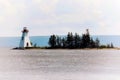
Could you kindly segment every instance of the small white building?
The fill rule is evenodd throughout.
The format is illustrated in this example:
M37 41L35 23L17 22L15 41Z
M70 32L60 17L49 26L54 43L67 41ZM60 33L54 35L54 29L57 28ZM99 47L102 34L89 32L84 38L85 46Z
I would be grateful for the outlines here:
M22 32L22 36L20 41L19 48L21 48L32 47L28 34L29 31L28 31L27 27L24 27Z

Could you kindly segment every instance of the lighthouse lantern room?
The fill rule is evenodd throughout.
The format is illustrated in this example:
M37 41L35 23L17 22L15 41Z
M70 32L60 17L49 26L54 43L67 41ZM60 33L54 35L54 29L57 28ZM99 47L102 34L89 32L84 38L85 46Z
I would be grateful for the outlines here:
M21 48L32 47L28 34L29 31L28 31L27 27L24 27L22 32L22 36L20 41L19 48Z

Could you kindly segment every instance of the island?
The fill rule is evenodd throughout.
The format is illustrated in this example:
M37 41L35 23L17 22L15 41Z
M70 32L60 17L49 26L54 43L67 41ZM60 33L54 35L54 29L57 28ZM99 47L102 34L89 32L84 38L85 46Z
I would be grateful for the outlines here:
M20 42L19 47L13 48L16 49L93 49L98 48L96 49L110 48L114 48L114 47L113 43L112 43L105 45L102 44L101 46L100 41L98 38L94 39L92 38L90 34L89 29L86 29L86 32L80 36L78 33L73 34L72 32L67 32L69 33L65 36L66 35L62 36L60 36L53 34L54 35L50 35L48 42L49 46L42 47L38 46L35 46L38 44L34 44L33 46L33 44L30 40L28 34L29 31L28 31L27 27L24 27L22 31L22 34Z

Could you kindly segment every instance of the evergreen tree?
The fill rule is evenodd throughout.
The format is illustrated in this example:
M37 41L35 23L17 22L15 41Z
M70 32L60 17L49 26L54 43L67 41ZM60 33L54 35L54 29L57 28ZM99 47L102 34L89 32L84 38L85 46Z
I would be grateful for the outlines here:
M80 47L84 48L88 48L90 44L90 36L85 34L83 34L82 37L82 41L81 45L83 46Z
M69 32L67 36L67 47L69 48L73 48L74 45L73 44L74 38L72 32L71 33Z
M86 48L89 48L90 44L90 41L91 37L90 39L89 29L86 29L85 39L86 43Z
M85 48L89 48L90 46L90 36L88 28L86 31L86 34L83 34L82 37L82 41L81 45L83 46L80 47Z
M90 41L89 48L95 48L96 47L95 42L91 37Z
M85 48L87 44L86 43L85 34L82 34L82 37L81 48Z
M113 48L114 48L114 46L112 42L110 47Z
M74 48L80 48L80 44L81 40L79 34L75 33L74 40Z
M62 43L61 37L57 36L56 37L56 47L60 48Z
M95 39L97 40L93 40L93 39L94 38L90 37L89 30L87 29L85 34L82 34L82 36L78 36L80 35L76 33L75 34L74 36L72 32L68 32L67 36L62 38L60 36L52 35L50 36L49 40L48 44L49 42L50 48L113 48L114 47L112 43L107 45L100 45L100 42L98 38Z
M98 38L96 38L95 45L96 48L99 48L100 44L100 42Z
M85 36L86 48L89 48L90 42L90 36L91 35L87 34Z
M55 48L56 46L56 36L55 35L51 35L49 39L49 42L48 42L51 48Z
M67 48L67 41L66 37L64 38L62 38L62 45L61 43L62 48Z

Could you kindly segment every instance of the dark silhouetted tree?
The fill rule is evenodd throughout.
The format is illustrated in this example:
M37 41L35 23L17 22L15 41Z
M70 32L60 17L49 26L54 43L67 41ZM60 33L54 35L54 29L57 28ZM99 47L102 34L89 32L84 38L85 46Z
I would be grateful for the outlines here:
M91 37L90 41L89 48L95 48L96 46L95 47L95 42Z
M87 28L86 32L87 33L82 35L82 40L81 47L84 48L89 48L90 46L90 37L89 30Z
M62 38L62 43L61 45L63 48L67 48L67 44L66 40L67 42L66 38Z
M61 48L62 46L62 42L61 37L57 36L56 37L56 47Z
M49 42L48 42L51 48L55 48L56 46L56 36L55 35L51 35L49 39Z
M73 40L74 42L74 38L72 32L69 32L67 36L67 42L66 40L67 44L68 49L69 48L73 48L74 46L73 42L74 44Z
M94 39L90 36L89 31L90 30L86 29L86 33L84 35L83 33L81 37L80 35L76 33L75 32L74 36L72 32L68 32L67 36L63 37L58 36L54 35L51 35L49 39L49 42L48 42L50 46L50 48L71 48L69 49L73 48L71 49L76 48L113 48L114 47L112 43L107 45L100 45L100 42L98 38L95 39L97 40L92 40Z
M74 38L74 48L80 48L81 40L80 36L78 35L80 34L75 33Z

